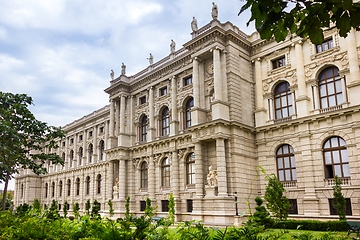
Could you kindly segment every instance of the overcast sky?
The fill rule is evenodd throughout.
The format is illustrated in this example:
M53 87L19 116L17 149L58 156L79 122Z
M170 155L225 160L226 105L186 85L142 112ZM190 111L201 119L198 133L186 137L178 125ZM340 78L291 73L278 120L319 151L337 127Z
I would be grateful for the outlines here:
M207 24L212 20L211 16L212 0L178 0L174 1L164 0L108 0L104 1L96 0L5 0L0 2L0 92L25 93L32 97L35 105L30 108L38 119L54 126L63 126L108 104L108 96L103 90L109 86L111 68L116 76L120 75L122 61L126 66L126 75L131 76L147 67L149 53L153 54L155 62L169 55L170 51L169 45L172 38L176 43L176 49L180 49L182 45L191 39L191 28L190 24L194 15L197 19L199 28ZM242 0L222 0L214 2L218 5L219 13L218 18L220 22L230 21L246 33L250 34L254 31L252 27L246 27L246 23L249 18L248 12L242 16L238 16L239 9L246 2ZM12 183L9 189L14 189ZM0 189L4 188L0 183Z

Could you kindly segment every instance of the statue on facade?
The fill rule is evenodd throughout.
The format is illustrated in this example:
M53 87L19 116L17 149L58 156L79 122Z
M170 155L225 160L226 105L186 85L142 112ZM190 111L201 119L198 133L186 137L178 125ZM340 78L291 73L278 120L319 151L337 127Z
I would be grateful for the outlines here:
M110 74L111 80L114 80L114 71L112 69Z
M209 168L209 173L207 175L207 186L210 187L214 187L218 185L217 172L216 170L212 170L212 164Z
M153 63L153 56L150 52L150 54L149 58L146 58L149 60L149 64L152 65Z
M197 21L195 17L193 17L193 19L191 23L191 28L193 32L196 32L198 30Z
M122 64L121 69L121 75L125 75L126 73L126 64L125 66L123 62Z
M174 39L171 40L170 49L171 53L174 53L175 51L176 43L172 40Z
M115 183L113 187L113 192L118 192L119 188L119 180L117 177L115 180Z
M213 2L212 1L213 7L212 5L212 10L211 15L214 20L217 19L218 15L218 9L217 5Z

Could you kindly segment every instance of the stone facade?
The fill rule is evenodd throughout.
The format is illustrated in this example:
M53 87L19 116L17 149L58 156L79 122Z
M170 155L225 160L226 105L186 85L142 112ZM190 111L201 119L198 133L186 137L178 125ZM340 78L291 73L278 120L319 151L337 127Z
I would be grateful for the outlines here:
M248 37L230 22L222 23L214 18L210 23L192 33L192 39L184 44L182 48L134 75L129 77L124 74L111 80L110 86L104 91L109 94L110 104L63 127L68 136L60 142L58 153L66 161L64 166L47 165L49 174L37 176L24 169L16 178L16 205L38 198L45 205L49 205L52 199L56 199L62 207L65 201L69 201L71 213L73 203L78 202L83 210L87 200L99 200L103 215L108 214L108 199L113 200L116 216L123 216L126 196L130 196L132 213L141 214L147 197L158 207L158 216L165 216L170 192L175 196L177 221L199 219L211 224L233 224L235 211L234 193L237 192L239 213L247 210L246 200L265 193L264 175L258 173L258 165L262 166L268 174L275 173L283 182L292 205L290 217L336 218L330 208L334 176L338 175L343 180L343 192L348 201L351 218L359 218L360 181L358 151L360 147L360 83L359 58L360 34L354 30L346 39L339 37L335 28L325 30L325 43L317 46L306 40L295 37L279 43L261 40L257 32ZM216 172L212 184L208 184L209 170Z

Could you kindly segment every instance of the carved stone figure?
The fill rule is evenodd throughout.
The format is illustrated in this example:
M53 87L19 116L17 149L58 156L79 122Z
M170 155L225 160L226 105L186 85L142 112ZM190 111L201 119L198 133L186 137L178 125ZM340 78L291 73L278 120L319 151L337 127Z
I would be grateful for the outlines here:
M197 21L195 17L193 17L193 19L191 23L191 28L193 32L196 32L198 30Z
M174 39L171 40L170 49L171 53L174 53L175 51L176 43L172 40Z
M114 80L114 71L112 69L110 74L111 80Z
M113 192L118 192L119 188L119 180L117 177L115 180L115 183L113 187Z
M153 56L150 52L150 54L149 58L146 58L149 60L149 64L152 65L153 63Z
M217 5L213 2L212 3L213 5L211 15L214 20L217 19L218 15L218 9Z
M121 69L121 75L125 75L126 73L126 64L125 66L123 62L122 64Z
M212 170L212 164L209 168L209 172L207 176L207 186L212 187L214 187L218 185L217 172L216 170Z

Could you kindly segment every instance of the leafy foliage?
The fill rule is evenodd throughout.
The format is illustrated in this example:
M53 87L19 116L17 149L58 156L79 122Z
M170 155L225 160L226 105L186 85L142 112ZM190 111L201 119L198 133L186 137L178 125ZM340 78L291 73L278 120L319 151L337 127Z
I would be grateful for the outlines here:
M73 205L73 213L75 217L75 218L79 218L80 217L79 210L80 210L79 203L75 202Z
M175 223L175 202L174 197L172 193L171 192L169 198L169 202L168 209L169 207L168 218L169 224L172 225Z
M240 10L239 15L246 10L250 8L251 13L251 17L246 25L255 20L255 29L259 32L262 39L270 40L273 36L277 42L283 41L289 33L298 35L303 38L308 37L315 44L320 44L324 41L323 28L328 28L333 23L339 30L339 36L346 37L352 27L356 28L360 26L360 3L349 0L324 1L322 0L274 0L270 1L256 0L247 0Z
M91 206L90 199L88 199L85 204L85 210L87 215L90 215L90 210Z
M109 211L110 217L113 217L114 215L113 203L112 202L110 198L108 201Z
M66 200L64 203L63 211L64 217L65 219L67 216L69 204Z
M24 94L16 94L0 92L0 182L5 182L5 187L4 191L2 208L4 211L5 205L5 198L7 190L7 184L14 174L18 173L20 168L31 169L34 173L39 174L46 173L45 163L49 161L54 164L63 164L63 160L55 153L45 153L44 148L49 150L58 148L56 140L60 138L64 137L64 133L60 128L49 126L45 123L37 120L28 108L33 102L32 98Z
M333 187L333 194L335 203L335 207L338 213L340 221L341 220L346 220L346 214L345 209L346 201L342 193L342 186L341 188L342 181L337 177L339 176L335 175L335 184Z
M100 203L96 200L94 200L93 205L91 211L91 217L94 218L101 218L100 213L99 215L100 207Z
M274 222L270 215L270 214L267 209L263 206L262 207L263 201L261 198L262 197L257 196L255 199L256 205L254 214L248 218L248 222L249 221L255 224L255 226L261 226L265 228L270 228Z
M288 215L288 211L290 207L290 203L288 199L283 194L285 191L283 185L274 174L269 175L264 178L268 181L268 183L266 187L265 195L264 197L267 202L267 208L273 213L274 217L281 220L286 219Z

